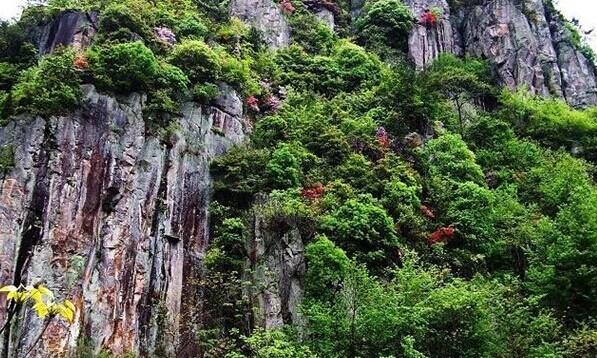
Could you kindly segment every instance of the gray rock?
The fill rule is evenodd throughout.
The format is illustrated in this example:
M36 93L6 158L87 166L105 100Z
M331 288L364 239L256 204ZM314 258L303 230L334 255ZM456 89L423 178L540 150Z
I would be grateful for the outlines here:
M196 292L197 271L209 241L207 225L207 210L210 198L209 162L232 146L241 142L249 128L236 108L225 112L218 108L199 106L193 103L184 104L179 126L168 144L147 134L142 114L145 98L137 93L120 100L96 93L93 87L85 86L85 104L80 110L66 116L47 119L20 117L0 130L0 144L15 146L15 167L0 183L0 282L24 281L30 283L43 279L59 298L71 298L78 309L75 323L69 327L57 322L50 326L34 356L42 356L42 352L55 352L59 355L76 346L78 336L87 336L93 349L104 348L118 354L128 352L147 356L159 346L173 349L189 330L181 316L199 314L195 311L197 297L182 292ZM20 322L7 332L10 336L9 356L17 357L15 347L29 347L42 328L28 309L20 314ZM235 96L228 87L223 95L231 98ZM0 319L6 318L6 311L0 308ZM22 327L29 327L22 335Z
M99 25L98 13L94 12L89 13L71 10L67 10L59 14L53 21L48 24L35 29L32 37L34 42L37 46L40 54L47 54L53 52L58 46L71 46L78 50L84 49L91 45L92 40L96 33Z
M289 323L300 324L302 320L299 308L304 292L303 285L305 271L304 250L302 236L298 223L290 222L279 223L275 218L268 217L272 209L267 207L270 203L267 197L259 197L254 210L253 224L254 230L246 249L250 253L247 262L248 271L252 273L247 279L254 284L249 288L249 295L254 303L255 324L259 327L268 329L277 328Z
M328 9L324 8L320 8L314 13L317 18L325 24L332 30L334 30L335 26L335 20L334 13Z
M429 64L442 53L449 53L458 54L460 51L456 42L457 36L454 32L450 19L450 8L445 0L406 0L405 3L410 7L417 22L410 33L408 42L409 46L409 57L419 69L425 68ZM418 21L423 13L433 8L441 10L442 16L437 19L437 25L433 26L426 26Z
M281 48L290 45L290 29L285 17L280 8L273 0L231 0L229 7L230 15L237 17L246 23L254 27L261 32L264 40L270 48Z
M511 89L523 87L537 95L550 95L565 99L573 106L585 106L597 104L595 67L573 46L568 33L561 20L546 7L542 0L529 0L522 3L516 0L485 0L473 5L451 10L445 0L406 0L415 17L419 18L425 9L439 8L444 13L436 26L415 25L409 37L409 57L420 70L428 65L441 53L450 53L487 59L499 83Z

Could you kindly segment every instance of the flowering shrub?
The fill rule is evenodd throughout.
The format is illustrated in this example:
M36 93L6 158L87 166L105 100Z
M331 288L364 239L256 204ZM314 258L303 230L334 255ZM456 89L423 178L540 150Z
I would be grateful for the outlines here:
M432 208L424 204L423 203L420 207L420 210L422 214L426 217L430 219L434 219L435 218L435 214Z
M421 15L420 20L420 24L425 26L428 27L433 27L437 25L437 22L438 18L435 13L432 12L428 10L425 10Z
M268 112L277 112L281 105L281 101L278 97L273 95L269 95L263 100L262 107Z
M436 243L446 242L452 238L453 238L455 230L452 226L448 226L450 227L444 227L437 230L430 235L428 239L428 243L431 245L438 244Z
M290 0L282 0L280 4L281 10L286 14L291 14L296 10Z
M320 198L324 195L325 191L325 187L320 183L318 183L310 187L306 187L302 189L301 194L302 197L310 201L312 201L316 200Z
M176 44L177 40L175 35L171 29L167 27L158 27L154 28L154 33L157 38L163 42L167 43L171 45Z
M260 109L258 104L259 100L254 96L249 96L245 101L249 109L254 112L260 112Z
M82 55L80 55L76 57L74 61L74 67L79 70L81 70L83 71L88 69L89 67L89 63L86 57Z
M389 149L390 145L390 141L387 132L384 127L378 127L376 134L376 138L380 147L383 151L387 151Z

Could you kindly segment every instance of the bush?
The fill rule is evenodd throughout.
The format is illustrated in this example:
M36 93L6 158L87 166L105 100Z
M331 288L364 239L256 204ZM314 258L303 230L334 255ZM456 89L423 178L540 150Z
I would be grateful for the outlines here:
M409 7L404 4L401 0L380 0L367 2L360 17L356 21L355 26L359 35L360 42L373 48L388 47L393 49L402 50L406 49L408 37L410 31L415 20Z
M175 32L178 38L183 39L201 39L205 37L209 32L208 27L198 18L194 16L187 16L182 19L176 23L175 28Z
M156 80L160 74L160 64L152 51L141 42L131 42L118 44L97 48L90 55L90 67L94 77L101 88L120 93L128 93L136 91L149 91L154 85Z
M333 57L338 65L345 83L344 90L348 91L352 91L366 84L375 83L379 78L379 74L381 70L379 61L370 54L366 52L363 48L345 41L337 45L334 49Z
M124 4L113 3L108 6L102 11L100 19L99 34L105 39L115 39L125 41L133 41L136 35L146 39L150 37L151 31L149 27L145 22L143 17L143 13L138 12L133 8Z
M324 53L328 53L332 48L336 39L334 32L329 27L323 23L314 15L307 11L301 11L291 15L289 21L291 28L291 38L293 43L299 45L311 54Z
M5 62L0 62L0 90L9 90L16 82L18 78L18 73L19 73L18 69L15 65Z
M266 174L270 181L272 187L277 189L294 188L300 187L304 177L304 167L309 160L313 160L312 155L308 153L305 149L299 146L290 144L280 144L272 153L271 158L266 167Z
M216 53L204 42L197 40L185 40L174 47L170 56L170 62L184 71L192 83L197 83L212 82L218 79L221 75L222 69L220 60Z
M429 174L434 177L444 177L459 181L471 181L480 184L484 184L484 175L480 167L476 162L475 154L469 150L465 142L457 135L449 134L445 134L428 142L425 146L422 153L425 160L426 160Z
M349 199L338 207L334 208L320 219L320 226L323 232L350 255L354 257L359 261L367 264L373 269L378 270L391 266L398 261L398 247L399 243L395 233L394 221L379 204L370 196L363 196L357 199Z
M350 265L350 261L342 249L338 248L335 244L324 236L317 236L305 249L305 257L307 265L307 270L305 278L305 291L307 296L314 297L320 300L332 299L334 294L338 290L346 275Z
M76 55L71 51L64 52L42 58L38 66L32 68L24 72L20 78L18 83L12 88L12 101L15 112L20 113L28 113L47 116L48 115L61 114L76 108L82 97L82 93L80 87L80 78L73 64Z
M503 106L500 116L513 125L517 134L535 139L542 144L555 149L564 148L569 151L573 151L590 160L597 160L597 111L593 109L581 110L575 110L561 100L537 97L532 96L528 93L522 92L513 93L503 90L500 100Z

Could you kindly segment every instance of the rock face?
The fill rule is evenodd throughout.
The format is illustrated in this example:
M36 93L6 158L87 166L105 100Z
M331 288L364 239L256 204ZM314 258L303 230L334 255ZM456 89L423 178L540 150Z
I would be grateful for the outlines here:
M447 53L460 54L457 35L453 32L453 28L450 19L450 8L445 0L406 0L405 2L411 9L417 21L409 36L409 57L419 69L425 68L429 64L442 53ZM421 18L425 12L433 10L439 14L434 25L424 23Z
M58 322L50 325L43 338L43 351L58 354L76 346L78 337L90 337L89 346L96 350L103 346L115 353L131 352L143 355L170 350L191 331L180 318L192 314L196 309L193 286L208 242L207 216L210 182L209 161L243 140L248 127L242 118L242 102L228 87L219 102L223 109L187 103L183 106L178 128L171 133L166 143L147 133L142 114L145 98L135 94L120 100L98 94L92 86L86 86L84 106L78 111L65 117L48 119L20 117L0 130L0 145L13 145L15 152L15 167L0 182L0 282L36 282L43 279L60 298L72 298L78 309L75 323L68 328ZM19 313L18 322L7 331L2 344L4 356L19 357L16 347L29 347L42 329L29 311ZM6 310L0 310L0 321L6 317Z
M231 0L229 7L230 15L240 18L241 20L254 27L261 32L264 40L270 48L279 48L288 46L290 43L290 29L285 17L280 8L273 0Z
M39 27L35 29L32 35L33 41L37 45L39 53L43 55L50 53L59 46L72 46L78 50L83 49L89 46L98 28L99 22L98 13L94 12L87 13L78 11L64 11L57 16L52 22L44 26Z
M489 62L498 81L509 88L526 87L533 93L541 95L552 95L565 99L573 106L584 106L597 104L597 80L595 68L578 49L573 47L569 32L565 28L561 19L540 0L484 0L475 2L474 5L451 9L445 0L405 0L418 20L426 9L442 14L435 25L426 25L419 22L413 29L409 38L409 56L418 68L423 68L441 53L450 53L484 58Z
M301 231L296 223L278 222L268 216L268 199L258 198L253 220L253 231L248 247L249 257L247 265L252 274L248 279L254 284L249 293L252 302L255 315L255 324L260 327L268 329L281 327L285 324L294 323L299 323L301 319L299 308L303 295L303 285L305 269L303 240Z

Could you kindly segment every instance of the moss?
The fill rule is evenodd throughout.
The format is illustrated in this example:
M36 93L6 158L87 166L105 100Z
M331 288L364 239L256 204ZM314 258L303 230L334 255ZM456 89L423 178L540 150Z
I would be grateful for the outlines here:
M4 174L6 174L9 170L13 168L15 163L14 162L15 149L14 146L10 145L5 145L0 148L0 172Z

